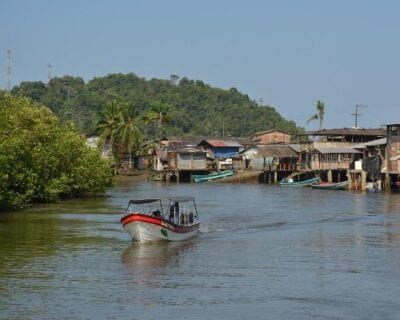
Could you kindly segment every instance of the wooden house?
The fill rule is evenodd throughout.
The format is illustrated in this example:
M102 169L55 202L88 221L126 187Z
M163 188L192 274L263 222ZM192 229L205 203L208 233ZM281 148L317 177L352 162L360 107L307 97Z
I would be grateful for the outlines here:
M343 169L346 170L350 169L352 163L362 158L362 152L356 149L348 147L339 147L323 148L319 147L315 148L311 152L310 170L339 170Z
M309 142L333 142L345 144L346 143L350 146L359 143L366 142L377 139L381 138L386 137L386 131L383 129L375 129L353 128L344 128L342 129L326 129L315 131L308 131L297 135L297 137L307 137ZM314 138L318 138L317 140Z
M298 165L299 155L288 145L268 145L260 148L257 153L254 157L256 159L263 159L263 170L272 171L276 170L279 171L296 171Z
M241 169L243 165L239 153L243 146L239 143L235 141L231 140L213 139L207 139L200 142L197 147L205 151L208 159L212 160L212 166L210 170L216 169L221 170L229 168L235 168L240 167Z
M277 129L271 129L273 130L269 130L256 133L252 138L252 140L261 145L276 144L290 144L291 142L291 136L287 132Z
M385 138L378 139L354 145L353 148L362 152L362 158L355 161L348 172L350 183L350 190L364 190L373 185L374 182L378 182L379 188L382 186L382 174L386 169L384 168L385 164L384 156L385 154L387 139Z
M299 156L289 145L266 145L259 148L256 153L251 159L249 165L250 168L263 171L262 180L268 183L276 183L285 177L298 170L298 166Z
M393 190L400 190L400 124L387 124L387 136L386 159L386 181L387 187L389 187Z
M359 163L358 161L363 158L363 152L354 147L358 144L369 142L386 136L385 130L379 129L345 128L341 129L327 129L316 131L308 131L297 136L306 140L300 143L300 167L302 171L315 171L321 176L323 180L338 182L344 179L349 175L349 171L354 169L355 164ZM359 181L361 178L357 178Z
M176 181L176 182L185 181L190 181L192 174L206 172L207 170L207 163L206 152L192 147L181 147L179 148L170 146L157 150L155 153L153 164L155 164L153 168L157 176L157 180Z
M206 170L206 153L202 151L195 148L185 147L187 148L178 148L168 149L167 154L168 161L167 162L167 169L170 170L182 171L186 170L191 171L195 171Z

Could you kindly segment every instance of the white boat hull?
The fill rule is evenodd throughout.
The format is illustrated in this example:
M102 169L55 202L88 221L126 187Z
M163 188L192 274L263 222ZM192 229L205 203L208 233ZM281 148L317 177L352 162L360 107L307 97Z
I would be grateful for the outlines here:
M196 236L199 231L199 223L187 226L178 226L161 219L153 218L135 214L131 214L122 219L123 226L134 241L144 242L155 241L183 241Z

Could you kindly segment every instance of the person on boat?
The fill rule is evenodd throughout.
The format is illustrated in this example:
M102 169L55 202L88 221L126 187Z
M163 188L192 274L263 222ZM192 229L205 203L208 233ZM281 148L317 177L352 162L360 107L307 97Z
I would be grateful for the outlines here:
M188 216L189 224L192 224L194 221L194 216L193 212L190 212Z
M181 224L187 224L188 216L186 213L182 213L181 216L180 220Z
M170 206L170 210L169 219L170 221L175 222L175 217L178 217L179 219L179 204L178 202L174 202L174 204Z
M161 215L161 214L160 210L156 210L152 212L152 215L156 217L162 216Z
M176 206L172 205L170 207L168 219L169 219L169 221L173 222L174 218L174 211L175 207Z

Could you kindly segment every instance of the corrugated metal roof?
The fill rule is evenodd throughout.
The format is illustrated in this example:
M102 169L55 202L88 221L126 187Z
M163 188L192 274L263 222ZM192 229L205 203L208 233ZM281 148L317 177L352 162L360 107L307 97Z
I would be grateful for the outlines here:
M167 136L169 137L165 137L161 140L164 141L169 142L169 144L179 145L194 146L198 145L200 142L214 140L220 141L224 141L225 143L229 143L229 146L233 146L232 143L236 143L235 147L236 146L240 146L241 147L247 145L256 145L256 143L252 140L240 137L229 137L229 138L210 136L189 136L181 137Z
M269 130L258 132L255 133L254 136L255 137L265 134L275 132L280 132L285 134L290 135L289 133L280 129L271 129Z
M206 153L206 152L197 148L193 147L184 147L175 146L167 148L168 152L185 153Z
M363 149L367 147L371 147L376 146L383 145L387 144L387 138L380 138L382 139L378 139L363 143L358 144L352 147L358 149Z
M212 146L215 147L242 147L242 145L235 141L227 140L203 140Z
M298 134L298 136L378 136L385 137L386 135L386 130L382 129L374 129L354 128L345 128L341 129L326 129L315 131L307 131L303 133Z
M289 147L296 152L299 153L302 151L302 148L300 144L289 144Z
M315 150L323 154L327 154L330 153L335 154L344 153L348 153L352 154L363 153L353 148L347 147L341 147L339 148L315 148Z
M299 157L298 156L288 145L268 145L264 147L259 149L257 153L257 156L266 157L295 158Z

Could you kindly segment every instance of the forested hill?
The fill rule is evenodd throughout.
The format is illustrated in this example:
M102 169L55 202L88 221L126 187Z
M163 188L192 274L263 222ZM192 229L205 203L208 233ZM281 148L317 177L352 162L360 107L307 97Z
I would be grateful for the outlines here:
M249 136L256 132L277 128L293 133L296 131L296 124L283 118L273 107L259 104L234 88L227 90L212 87L199 80L192 80L172 76L167 80L155 79L147 80L130 73L128 74L113 74L103 77L97 77L86 83L79 77L65 76L61 78L53 78L47 85L42 82L23 82L12 89L12 94L26 96L49 107L60 117L63 122L73 121L79 130L86 133L91 133L95 130L98 114L109 101L134 104L141 114L146 114L153 103L158 102L168 106L171 122L162 125L166 135L202 135Z

